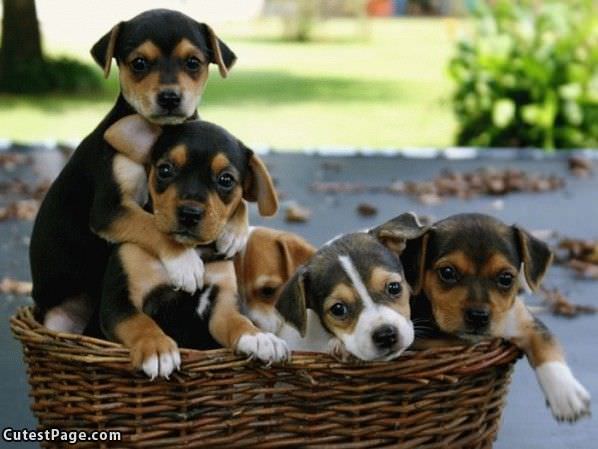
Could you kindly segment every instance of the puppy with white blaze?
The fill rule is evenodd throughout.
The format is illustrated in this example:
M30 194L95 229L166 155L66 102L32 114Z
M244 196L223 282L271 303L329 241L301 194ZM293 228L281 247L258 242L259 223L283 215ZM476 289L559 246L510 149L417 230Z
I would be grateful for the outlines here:
M301 266L284 288L276 306L285 324L278 334L284 338L292 349L301 350L323 349L342 359L353 357L365 361L396 359L414 340L414 331L410 316L410 290L405 278L399 256L407 240L419 237L425 231L414 215L408 213L399 216L380 226L369 231L343 235L328 243L318 250L305 265ZM307 317L311 310L312 318Z

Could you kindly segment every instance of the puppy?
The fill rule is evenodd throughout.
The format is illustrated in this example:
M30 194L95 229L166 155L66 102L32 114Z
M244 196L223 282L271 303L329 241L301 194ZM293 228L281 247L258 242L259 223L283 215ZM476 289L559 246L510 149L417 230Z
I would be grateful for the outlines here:
M325 342L330 352L343 360L350 356L366 361L379 360L389 360L397 357L413 342L414 332L410 317L409 290L399 257L407 240L418 237L425 229L412 214L404 214L370 231L343 235L326 244L304 265L296 273L283 289L276 307L282 318L293 329L281 329L280 336L294 329L299 335L298 341L287 340L293 349L305 349L303 339L311 333L327 335ZM308 329L307 309L311 309L317 318L311 323L312 329ZM306 346L313 348L317 338L311 340Z
M194 251L159 231L153 216L142 209L144 195L133 196L135 180L145 169L117 152L104 140L104 132L118 120L136 112L157 125L181 123L197 116L196 107L207 82L209 63L217 64L223 78L235 61L235 55L215 34L210 27L175 11L152 10L118 24L95 44L90 53L108 76L113 58L118 63L121 92L113 108L93 132L84 139L52 185L42 203L34 225L30 247L30 257L36 315L48 328L59 331L81 332L98 303L102 278L110 251L109 242L134 242L161 259L173 285L191 293L203 283L203 267L200 259ZM231 254L244 244L247 231L246 211L242 202L217 242L219 251Z
M288 350L283 341L273 335L261 332L239 312L234 265L232 261L213 261L206 276L207 287L193 295L174 289L165 268L158 258L140 245L126 243L118 246L109 259L103 286L100 311L101 329L107 337L122 343L131 350L133 364L151 377L159 376L168 377L181 361L176 340L185 346L205 349L218 344L267 361L278 361L288 357ZM266 216L273 215L277 209L277 196L266 167L254 153L222 128L207 122L191 121L175 126L157 128L147 125L144 130L141 125L147 122L139 116L130 116L119 121L109 128L110 141L119 151L128 152L132 148L150 154L148 181L149 202L157 230L183 244L192 247L215 241L242 200L257 201L260 213ZM138 173L137 180L130 176L132 196L140 195L146 186L146 174ZM184 311L186 322L173 321L167 312L171 309L177 317ZM215 256L211 248L202 247L197 250L207 257ZM190 304L196 304L195 311L189 309ZM139 126L131 126L131 121L137 121Z
M250 227L249 237L245 248L237 254L234 260L239 289L244 303L244 313L262 330L276 334L280 331L284 323L281 317L276 310L276 303L284 285L292 276L298 267L306 262L315 253L316 248L296 234L263 227Z
M419 320L432 319L441 331L474 341L484 338L498 337L510 340L524 351L535 372L552 412L557 420L574 421L590 412L590 395L574 377L555 338L543 324L533 316L517 296L521 273L531 289L537 289L552 259L552 255L547 245L516 225L509 226L492 217L479 214L462 214L449 217L436 223L418 239L407 242L407 247L401 256L408 279L415 295L412 299L412 319Z

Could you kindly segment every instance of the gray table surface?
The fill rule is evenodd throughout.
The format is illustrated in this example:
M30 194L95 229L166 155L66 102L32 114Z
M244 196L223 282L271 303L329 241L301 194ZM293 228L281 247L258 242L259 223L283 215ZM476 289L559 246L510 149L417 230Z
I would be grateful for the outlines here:
M284 202L293 200L311 208L313 216L306 224L285 224L281 214L272 219L261 219L252 206L251 223L292 230L304 236L315 244L321 244L336 234L369 227L408 210L438 218L454 213L473 211L492 214L508 222L516 222L530 229L551 229L570 236L584 238L598 238L598 176L580 180L569 175L564 159L516 160L503 158L458 160L430 159L406 159L398 157L326 157L287 153L275 153L264 156L276 179ZM313 181L350 181L373 185L387 185L394 179L409 180L432 179L443 167L462 171L490 165L496 167L510 166L535 172L553 173L566 177L566 188L556 192L537 194L513 194L503 197L502 208L496 208L495 197L480 197L470 200L449 199L438 205L426 206L409 197L384 193L336 194L315 193L308 188ZM499 449L520 448L589 449L598 447L598 428L595 417L572 425L554 422L544 402L533 372L524 359L516 367L501 427L494 448ZM35 421L29 409L28 387L19 344L12 338L7 320L21 305L31 303L29 298L0 295L0 370L2 377L0 384L0 428L35 428ZM565 348L573 371L594 397L598 399L598 315L566 319L544 314L540 316L559 338ZM0 221L0 278L7 276L23 280L29 280L27 246L32 224L26 221ZM547 275L545 285L559 287L578 303L598 305L598 281L578 280L567 270L554 266ZM28 182L35 182L41 178L54 176L64 160L56 151L33 151L34 163L11 170L0 169L0 182L18 177ZM355 210L359 202L368 202L378 207L379 215L369 218L360 217ZM0 202L2 206L19 195L1 195ZM32 445L0 443L0 447L36 447ZM538 301L532 297L528 300L532 304Z

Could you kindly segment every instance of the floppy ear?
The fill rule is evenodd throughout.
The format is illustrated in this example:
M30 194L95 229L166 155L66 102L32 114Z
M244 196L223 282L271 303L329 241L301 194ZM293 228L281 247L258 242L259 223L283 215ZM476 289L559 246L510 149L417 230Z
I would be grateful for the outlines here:
M400 256L401 261L407 282L411 288L414 295L416 295L420 293L422 289L423 277L424 276L427 250L430 233L426 231L421 237L407 241L404 249Z
M307 262L310 257L316 252L316 248L307 242L307 241L295 234L289 233L282 233L276 238L276 243L281 253L285 266L285 272L287 280L293 275L299 266Z
M263 161L241 142L238 143L245 149L248 159L248 175L244 184L244 192L243 197L248 201L257 202L260 215L265 216L272 216L278 211L278 198L270 175Z
M306 331L308 298L306 298L306 284L308 281L308 272L306 267L302 266L285 285L276 304L276 308L285 321L297 329L302 337L305 336Z
M218 38L216 34L210 26L204 23L200 23L199 26L202 33L208 44L208 56L210 62L218 65L220 74L222 78L226 78L229 71L235 63L237 58L233 51L222 41Z
M534 291L539 287L541 281L553 258L553 254L546 243L534 237L526 231L514 224L513 228L518 246L519 253L524 265L524 272L526 280L530 288Z
M144 164L148 163L150 159L151 149L161 133L161 127L152 124L146 120L139 114L133 114L125 117L117 121L106 130L104 134L104 138L115 150L140 164Z
M96 63L103 69L105 78L107 78L110 72L111 65L114 54L119 32L124 22L119 22L107 33L95 43L90 52Z
M406 247L406 242L420 237L428 230L429 226L423 226L416 215L412 212L408 212L400 215L375 228L371 229L369 233L378 239L382 243L394 252L400 255Z

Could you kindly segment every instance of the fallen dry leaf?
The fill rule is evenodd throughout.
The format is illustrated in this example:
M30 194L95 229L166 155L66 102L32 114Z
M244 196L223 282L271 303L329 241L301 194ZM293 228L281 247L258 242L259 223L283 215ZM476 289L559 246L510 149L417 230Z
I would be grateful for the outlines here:
M593 166L592 161L588 158L581 156L571 156L568 160L568 164L570 172L575 176L580 177L587 177L592 175L593 171Z
M486 167L472 171L460 173L445 169L434 179L422 181L409 181L395 180L387 185L367 185L362 183L348 182L316 182L311 185L311 191L326 193L375 193L406 194L414 197L424 204L431 205L440 203L444 198L453 197L468 199L481 195L500 196L515 192L528 192L535 193L551 191L563 188L565 183L563 178L550 174L535 174L516 169L509 168L499 170Z
M32 282L18 281L11 278L5 277L0 283L0 293L9 294L23 295L27 295L31 294L32 288Z
M558 249L567 251L567 260L571 260L575 259L592 264L598 265L598 241L578 239L565 238L558 242Z
M378 209L373 205L368 203L360 203L357 207L357 211L359 215L367 217L373 216L377 214L378 213Z
M287 206L285 214L285 218L287 222L302 223L308 221L311 215L311 211L304 207L294 204Z
M581 277L588 279L598 280L598 265L582 261L577 259L574 259L569 261L567 265L575 271Z
M542 300L548 309L553 315L562 316L569 318L575 317L581 314L593 314L598 311L597 307L574 304L556 288L550 289L542 287L541 292L543 296Z
M9 152L4 153L0 153L0 167L8 171L12 171L18 165L26 164L31 162L31 157L21 153Z
M0 208L0 221L12 219L25 220L30 221L34 219L39 208L40 202L34 199L28 199L26 200L21 200L13 202L4 208Z
M0 194L21 194L37 199L42 199L50 188L51 182L47 181L44 181L33 186L25 182L18 178L17 178L10 181L0 182Z

